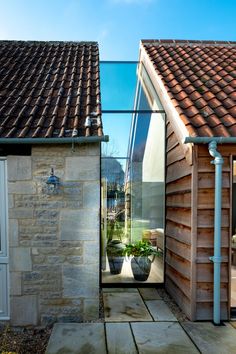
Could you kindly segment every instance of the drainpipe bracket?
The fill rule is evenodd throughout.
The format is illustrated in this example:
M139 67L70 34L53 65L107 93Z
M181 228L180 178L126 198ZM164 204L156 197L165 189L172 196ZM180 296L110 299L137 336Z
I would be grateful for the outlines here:
M218 157L214 157L216 158L210 162L211 164L218 165L222 165L224 162L223 158Z
M221 263L222 261L222 257L220 256L213 256L209 257L209 260L214 263Z

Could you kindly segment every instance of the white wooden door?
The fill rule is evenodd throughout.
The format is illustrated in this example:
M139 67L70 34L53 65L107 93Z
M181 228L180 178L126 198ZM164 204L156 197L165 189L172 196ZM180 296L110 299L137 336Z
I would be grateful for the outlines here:
M9 300L8 281L9 277L8 276L8 261L9 263L8 255L8 251L7 228L7 194L6 171L6 161L0 159L0 319L9 319Z

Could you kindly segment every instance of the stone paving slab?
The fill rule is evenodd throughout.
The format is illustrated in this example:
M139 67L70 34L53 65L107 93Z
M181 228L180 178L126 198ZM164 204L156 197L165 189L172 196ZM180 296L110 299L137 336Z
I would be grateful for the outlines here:
M236 331L229 323L225 323L225 326L215 326L209 322L183 322L182 325L188 334L200 350L202 354L236 354Z
M105 334L104 323L71 323L69 324L61 323L59 324L55 324L49 341L47 349L45 354L105 354L106 352Z
M156 289L154 288L140 288L138 289L141 295L144 300L161 300L161 298Z
M169 308L165 303L163 300L147 300L149 301L145 301L145 303L147 306L152 316L155 321L177 321L176 317L174 315Z
M138 289L136 288L103 288L102 291L104 293L112 293L119 292L134 293L138 293Z
M125 293L119 292L121 293L104 293L103 296L104 305L105 321L108 322L119 322L140 321L152 321L152 318L149 313L139 293L129 293L123 292Z
M140 354L159 354L157 353L166 354L194 354L199 352L182 328L177 322L154 322L144 323L138 322L140 323L131 323L131 325L137 346Z
M134 340L129 323L106 323L106 333L107 343L108 353L111 354L122 354L120 353L129 354L135 354L139 353L137 352Z
M230 323L236 330L236 321L231 321Z

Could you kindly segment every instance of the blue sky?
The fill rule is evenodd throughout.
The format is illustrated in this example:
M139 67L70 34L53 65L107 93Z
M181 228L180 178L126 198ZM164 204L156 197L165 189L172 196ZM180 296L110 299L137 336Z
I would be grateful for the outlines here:
M137 60L139 43L140 39L166 38L181 39L203 39L236 40L236 0L221 1L217 0L0 0L0 39L45 40L94 40L100 43L100 56L102 60Z

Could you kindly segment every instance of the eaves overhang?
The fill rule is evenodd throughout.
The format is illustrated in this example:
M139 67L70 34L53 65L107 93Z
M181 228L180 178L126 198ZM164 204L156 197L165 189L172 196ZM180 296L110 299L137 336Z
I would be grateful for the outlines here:
M191 144L183 144L184 139L189 136L189 132L180 117L179 114L174 106L161 78L156 71L141 41L140 46L140 62L144 65L147 72L150 78L163 107L165 111L167 118L170 122L175 132L177 138L181 146L185 156L189 164L192 164L192 148Z
M0 144L32 144L30 145L39 144L78 144L93 143L108 142L109 140L109 136L107 135L103 135L105 136L98 136L80 137L76 137L56 138L0 138Z

